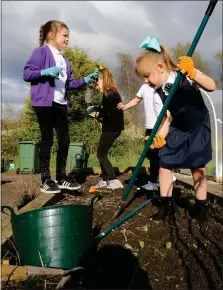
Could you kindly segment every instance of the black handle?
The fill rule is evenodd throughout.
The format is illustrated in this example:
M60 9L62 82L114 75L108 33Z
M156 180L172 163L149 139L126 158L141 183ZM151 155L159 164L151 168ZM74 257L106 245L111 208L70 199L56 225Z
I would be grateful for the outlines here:
M98 195L95 195L92 199L90 203L90 207L93 211L93 207L96 202L102 199L102 196L100 194L96 194Z
M14 208L12 208L9 206L1 206L1 212L6 214L9 215L6 211L5 213L5 209L8 209L10 211L11 215L11 216L15 216L16 215L13 209Z
M219 0L211 0L207 9L205 13L206 15L211 16L212 13L218 1Z

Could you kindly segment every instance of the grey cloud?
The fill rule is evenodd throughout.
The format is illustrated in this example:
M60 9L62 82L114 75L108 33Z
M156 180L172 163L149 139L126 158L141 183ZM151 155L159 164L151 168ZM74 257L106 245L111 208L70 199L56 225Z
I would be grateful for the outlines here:
M29 96L29 90L27 86L26 87L24 83L19 83L15 80L9 80L3 79L2 82L2 103L11 103L15 105L15 106L19 106L24 103L24 99Z
M97 34L97 33L90 24L89 21L76 17L73 17L73 16L69 18L73 20L67 21L71 23L72 23L72 28L77 31L81 33L87 33L85 34L92 33Z
M50 20L56 19L56 20L58 19L62 21L62 13L60 9L56 6L55 6L54 2L49 2L45 4L44 5L42 1L41 3L37 4L35 8L32 12L32 13L29 17L29 21L33 21L34 20L33 26L37 27L38 29L38 23L43 24ZM36 16L38 17L35 17Z
M97 14L97 17L101 16L95 7L91 3L85 2L86 4L79 2L82 5L75 5L79 9L74 10L77 17L73 17L72 10L68 11L67 12L68 19L66 19L66 12L63 19L61 11L53 2L42 2L38 4L33 3L33 9L30 9L30 2L28 7L26 2L22 2L20 10L9 2L4 2L3 6L2 31L2 69L4 77L16 79L22 81L22 73L24 66L32 51L38 44L39 32L39 28L41 24L45 23L50 19L58 19L72 24L77 31L81 33L86 32L91 33L95 33L90 24L83 17L85 5L87 7L86 12L90 10ZM25 16L21 15L22 8L27 9ZM56 2L56 3L63 4L60 2ZM79 19L77 18L79 14Z
M132 41L133 40L132 36L139 31L140 27L137 26L137 23L131 23L131 19L128 19L128 17L123 17L123 19L119 19L112 16L106 16L101 13L96 7L94 3L86 2L78 2L78 4L74 9L72 15L67 16L68 22L71 28L77 32L86 33L102 34L103 35L116 37L118 39L124 39ZM131 34L127 33L129 27L131 27Z
M42 4L37 5L30 14L27 10L27 14L25 17L21 17L18 13L17 9L10 3L4 2L3 8L2 27L2 66L3 76L8 78L17 79L22 81L23 68L32 51L35 48L33 47L38 45L39 32L39 28L41 24L46 22L49 18L50 14L56 19L60 19L60 13L58 8L49 5L49 11L44 8ZM35 34L30 34L30 29L35 27ZM4 7L7 7L8 12L4 14ZM38 15L38 17L34 16Z
M138 2L132 2L135 6L138 5L142 6L145 10L152 22L156 24L154 31L149 32L148 34L152 32L152 35L161 35L161 41L169 47L174 46L177 42L185 43L188 41L192 41L195 34L202 20L208 5L208 1L140 1ZM210 45L214 42L221 36L221 39L215 44L222 47L222 1L218 1L217 5L212 15L209 19L208 23L198 45L197 49L205 54L214 53L209 50L215 48ZM180 23L174 26L174 18L180 19ZM172 22L170 27L171 20ZM220 48L216 48L216 50Z
M70 28L71 28L78 32L83 33L92 33L96 34L98 32L97 31L92 23L97 22L98 19L103 19L104 16L103 16L97 8L92 2L84 1L85 2L82 1L78 2L78 5L74 5L74 3L70 2L69 7L64 9L64 17L68 18L66 19L67 22Z
M2 7L2 77L11 79L16 82L23 84L22 75L24 65L31 54L32 50L38 45L38 35L40 25L46 22L50 19L56 19L61 20L67 23L71 31L71 43L75 42L72 33L74 30L78 42L78 37L82 37L82 43L84 48L89 48L89 53L94 57L100 57L108 66L117 67L117 62L116 53L121 51L131 54L134 58L139 52L138 46L147 35L155 36L159 34L162 43L169 48L174 47L178 42L185 43L192 40L205 13L208 3L207 1L133 1L123 2L123 11L118 11L120 2L108 2L112 13L104 14L94 2L83 1L67 2L66 1L16 2L4 1ZM218 68L214 59L214 54L222 48L222 2L218 1L217 6L209 20L206 28L197 48L201 53L210 63L212 68L216 70L216 77ZM92 43L88 41L91 36L99 37L96 49L96 55L91 54L91 47ZM10 87L4 87L4 95L13 102L15 98L9 96ZM153 24L151 26L142 25L148 21ZM106 44L103 42L103 38L107 40ZM141 14L142 10L145 15ZM105 7L105 0L103 4Z

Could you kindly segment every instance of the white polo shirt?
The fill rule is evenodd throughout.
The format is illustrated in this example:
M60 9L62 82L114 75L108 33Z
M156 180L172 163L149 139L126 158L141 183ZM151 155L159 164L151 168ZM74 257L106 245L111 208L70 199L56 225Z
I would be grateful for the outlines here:
M65 98L65 93L66 91L65 86L67 79L67 66L64 58L61 51L58 50L52 46L48 44L47 44L51 51L55 60L57 68L58 67L62 67L64 76L59 75L59 77L54 79L54 102L65 105L67 104L67 100Z
M162 85L162 89L166 96L167 95L168 95L169 92L165 90L165 87L166 83L171 83L172 85L175 81L177 74L176 72L170 72L170 73L166 82ZM186 76L187 79L192 86L197 86L194 81L190 79L190 78ZM197 71L201 74L202 74L198 69Z
M162 110L163 104L161 99L158 93L152 88L147 84L143 84L136 95L140 98L144 100L144 107L146 123L145 125L146 129L153 129L154 126L159 115L161 110ZM177 73L175 72L171 72L168 77L168 80L162 85L162 89L167 96L169 92L164 89L166 83L170 83L173 84L176 78ZM196 86L196 84L191 80L190 80L188 76L187 78L191 85Z
M146 129L153 129L154 126L161 110L162 110L163 104L161 99L158 93L156 93L156 91L147 84L143 84L137 93L136 95L144 101L145 121L145 125Z

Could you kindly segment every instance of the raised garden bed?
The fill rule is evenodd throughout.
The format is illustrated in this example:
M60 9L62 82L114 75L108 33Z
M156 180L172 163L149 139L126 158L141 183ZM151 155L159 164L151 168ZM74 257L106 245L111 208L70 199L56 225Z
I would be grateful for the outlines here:
M189 289L223 289L223 205L215 198L210 205L210 218L208 222L202 225L191 219L184 208L184 201L192 197L192 189L186 189L179 183L175 188L175 193L179 198L178 203L180 211L180 215L173 216L164 222L156 222L150 219L156 208L151 203L137 215L110 234L98 245L98 252L92 252L83 263L88 269L83 279L83 289L152 289L156 290ZM124 190L108 191L101 192L104 198L95 204L94 215L94 225L104 230L112 223L111 219ZM57 204L89 204L92 197L88 192L90 186L96 183L99 176L88 176L82 187L81 195L75 195L65 193ZM7 285L13 289L55 289L59 279L35 281L27 286L20 283ZM143 192L135 195L135 199L126 210L124 214L131 211L145 200L146 196ZM77 278L69 282L69 289L75 289ZM129 174L122 174L120 178L122 182L128 182ZM134 185L132 193L137 192Z

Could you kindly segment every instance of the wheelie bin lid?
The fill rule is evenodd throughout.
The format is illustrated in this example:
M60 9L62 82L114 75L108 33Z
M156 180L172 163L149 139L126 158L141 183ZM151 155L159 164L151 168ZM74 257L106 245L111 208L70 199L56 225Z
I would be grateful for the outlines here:
M21 144L33 144L34 145L39 143L35 141L22 141L18 143Z

